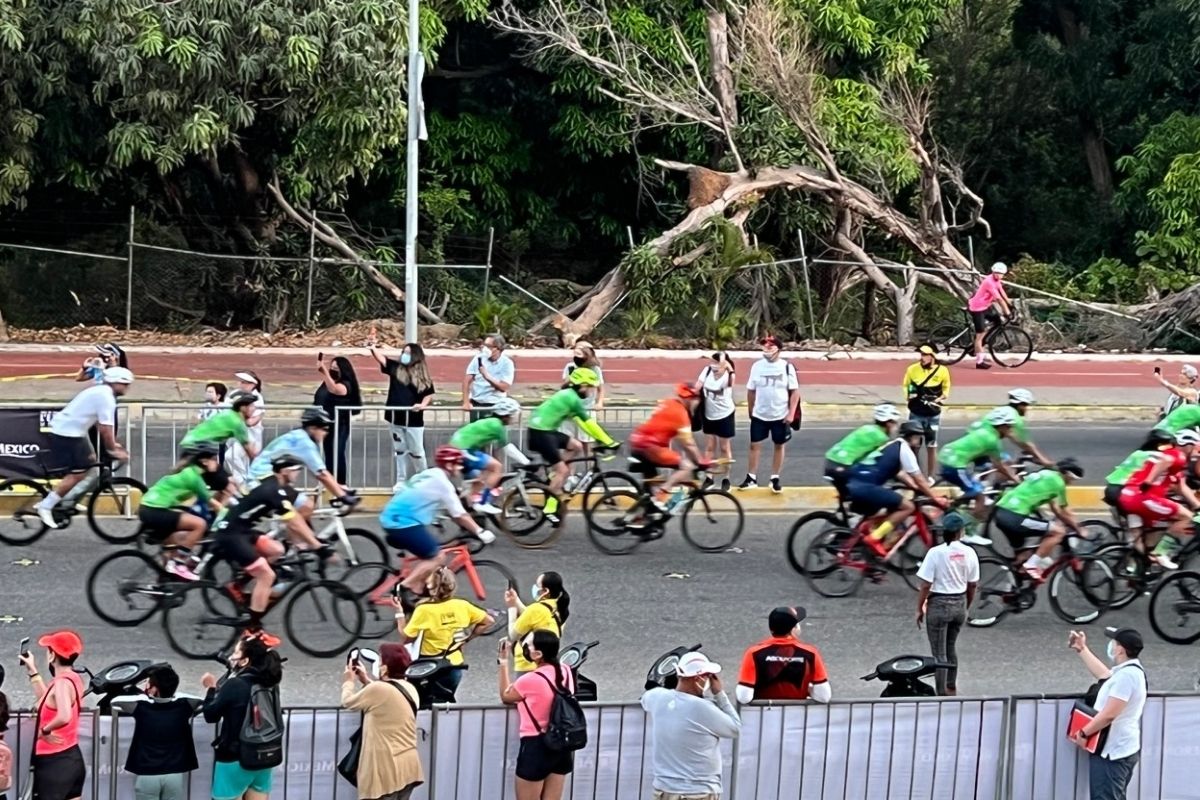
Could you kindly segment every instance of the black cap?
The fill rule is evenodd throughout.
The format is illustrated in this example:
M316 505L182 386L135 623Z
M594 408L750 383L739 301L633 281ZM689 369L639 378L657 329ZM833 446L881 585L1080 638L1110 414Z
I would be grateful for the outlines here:
M1141 634L1136 629L1130 628L1118 628L1109 627L1105 629L1105 635L1109 638L1115 641L1123 647L1130 658L1136 658L1144 648L1144 642Z
M768 622L771 632L778 635L783 635L793 630L798 623L806 618L806 610L798 605L793 607L778 607L770 612Z

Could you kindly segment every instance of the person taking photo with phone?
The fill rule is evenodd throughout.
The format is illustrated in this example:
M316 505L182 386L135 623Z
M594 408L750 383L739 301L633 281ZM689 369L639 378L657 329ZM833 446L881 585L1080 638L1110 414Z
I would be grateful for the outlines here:
M32 756L33 796L39 800L77 800L81 798L86 777L86 766L79 745L79 726L84 685L81 678L72 666L83 650L83 641L74 631L61 630L44 635L37 640L38 646L46 648L48 666L53 679L48 683L41 677L32 651L20 654L20 662L27 670L36 701L36 738Z
M417 689L404 678L412 659L402 644L386 643L379 648L379 680L372 680L356 650L351 650L342 678L341 703L343 708L363 712L359 760L356 773L359 800L407 800L424 781L424 774L417 748L418 737L416 715L419 701Z

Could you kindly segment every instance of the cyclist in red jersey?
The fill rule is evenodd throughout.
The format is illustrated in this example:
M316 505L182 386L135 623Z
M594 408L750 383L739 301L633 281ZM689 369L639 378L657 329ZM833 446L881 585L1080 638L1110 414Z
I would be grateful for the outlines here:
M1165 447L1154 453L1127 480L1118 498L1118 505L1124 513L1137 515L1145 522L1170 520L1169 535L1163 537L1151 555L1152 559L1165 569L1175 569L1179 566L1171 559L1171 552L1177 540L1189 535L1193 513L1200 508L1200 502L1187 483L1186 476L1193 451L1200 442L1200 434L1192 430L1184 430L1175 435L1175 446ZM1172 490L1178 491L1190 507L1191 511L1167 495Z
M662 511L674 486L688 479L695 468L706 463L694 441L691 429L691 415L700 401L701 396L692 385L681 383L676 386L675 396L661 401L650 417L633 431L629 440L631 454L650 465L673 470L657 491L654 502ZM680 441L684 454L672 449L671 443L676 440Z

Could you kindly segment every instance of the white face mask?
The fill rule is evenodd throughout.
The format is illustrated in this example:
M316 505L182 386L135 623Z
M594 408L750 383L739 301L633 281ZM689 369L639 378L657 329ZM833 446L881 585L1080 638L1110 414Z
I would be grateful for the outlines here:
M490 358L491 354L491 348L485 344L480 346L480 355L486 358Z
M1115 663L1117 654L1116 651L1116 644L1115 640L1109 640L1107 647L1107 656L1110 661Z

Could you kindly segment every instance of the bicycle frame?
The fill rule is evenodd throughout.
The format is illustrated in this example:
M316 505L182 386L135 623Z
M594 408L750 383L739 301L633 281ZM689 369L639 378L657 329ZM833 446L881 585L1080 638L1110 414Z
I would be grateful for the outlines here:
M444 559L449 558L445 565L453 573L464 572L477 596L481 600L486 599L484 587L475 568L471 552L466 544L444 546L440 551L439 558ZM414 564L421 560L413 556L405 556L397 569L391 570L391 574L378 586L367 595L367 602L373 605L391 605L391 594L394 587L408 577Z
M919 536L927 548L934 546L932 536L929 530L927 518L918 505L917 509L910 517L904 532L886 554L861 561L852 560L848 557L853 551L871 532L873 517L867 517L861 520L855 528L854 535L846 544L839 555L840 563L848 567L865 571L879 562L890 568L895 568L891 561L894 555L900 551L907 542L915 536Z

